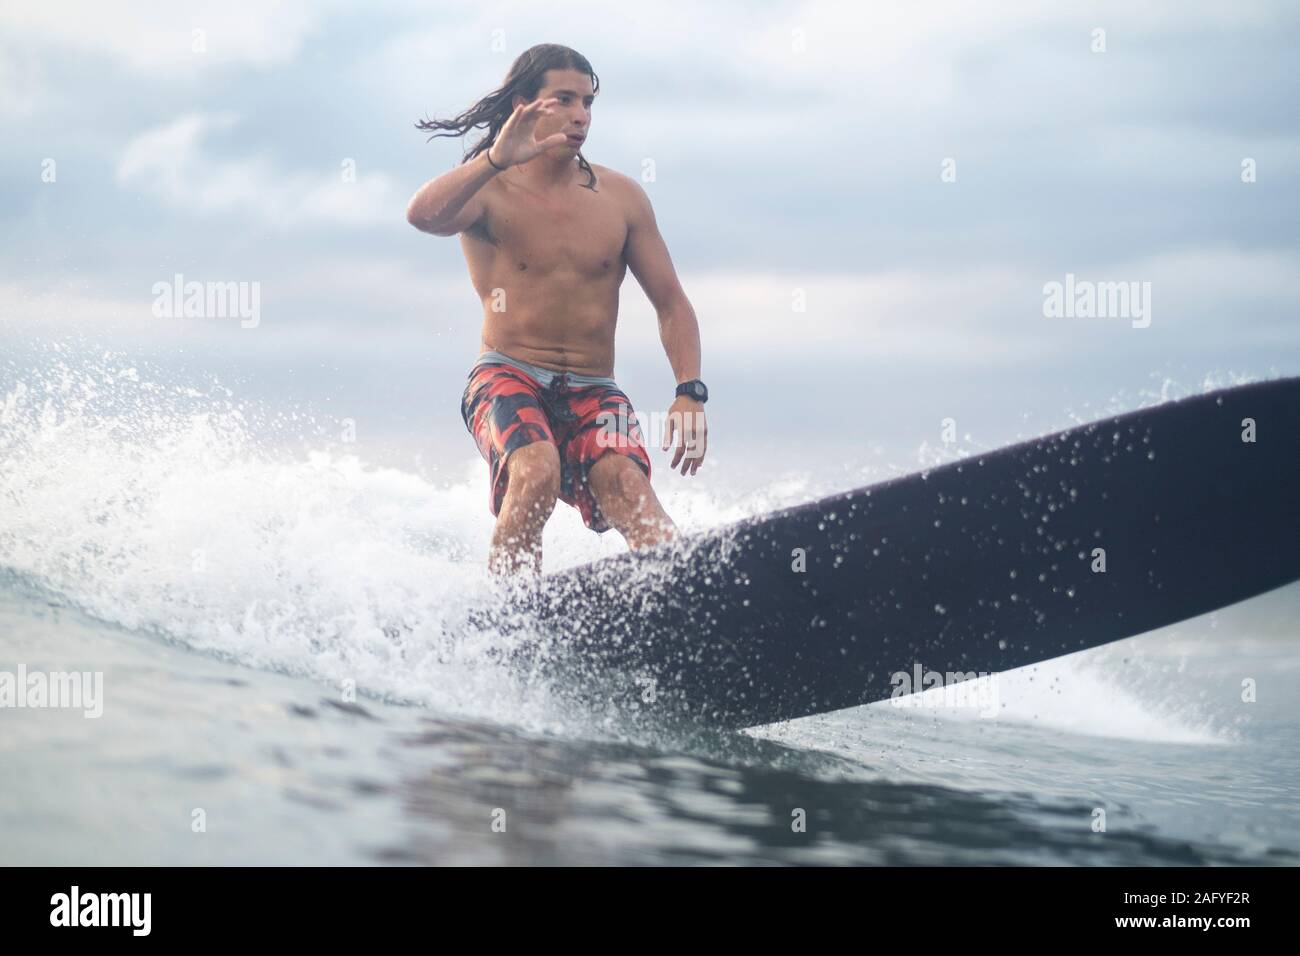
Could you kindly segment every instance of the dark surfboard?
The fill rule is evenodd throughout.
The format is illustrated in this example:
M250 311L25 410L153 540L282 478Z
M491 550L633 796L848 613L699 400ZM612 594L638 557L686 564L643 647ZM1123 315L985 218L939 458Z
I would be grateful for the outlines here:
M686 548L626 553L547 577L540 609L546 639L523 645L525 665L587 699L630 714L677 715L712 726L734 728L794 718L889 698L898 672L999 672L1132 636L1251 597L1300 578L1300 378L1245 385L1151 407L683 539ZM1245 419L1254 420L1255 441L1244 441Z

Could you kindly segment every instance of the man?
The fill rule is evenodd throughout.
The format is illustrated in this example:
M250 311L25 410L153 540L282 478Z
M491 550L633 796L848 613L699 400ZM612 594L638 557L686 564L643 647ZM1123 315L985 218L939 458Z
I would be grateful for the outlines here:
M619 288L629 267L657 311L661 339L679 385L664 428L664 451L676 441L671 467L694 476L704 460L707 431L703 408L708 393L700 379L700 345L697 318L680 285L645 191L632 178L587 162L580 149L589 131L599 82L586 58L566 47L547 43L529 49L514 62L503 86L451 121L427 120L416 125L437 135L459 135L485 125L489 131L457 168L424 184L408 204L408 222L438 237L459 234L472 281L483 303L482 353L470 373L461 414L490 468L489 506L497 519L488 562L493 572L540 571L542 531L559 498L579 509L586 525L597 533L615 527L634 549L671 539L677 532L650 485L650 460L631 404L612 378Z

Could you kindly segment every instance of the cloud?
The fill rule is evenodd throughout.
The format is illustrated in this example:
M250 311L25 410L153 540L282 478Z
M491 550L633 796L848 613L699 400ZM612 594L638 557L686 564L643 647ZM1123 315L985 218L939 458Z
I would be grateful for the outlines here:
M32 283L41 269L80 277L79 288L6 305L50 318L101 315L146 306L151 270L177 261L198 280L262 280L268 317L253 341L313 341L339 350L420 347L433 335L472 337L480 317L454 243L416 235L401 219L410 191L439 170L410 122L426 111L446 117L498 83L515 55L536 41L564 41L590 56L603 81L589 158L634 173L644 157L656 159L658 179L648 189L703 326L706 355L733 354L758 363L820 356L963 364L1058 358L1074 349L1132 349L1151 361L1164 346L1217 356L1224 341L1257 348L1262 361L1295 344L1292 230L1299 141L1284 119L1295 88L1281 51L1297 18L1288 6L1091 4L1086 10L1009 0L994 15L969 2L729 4L667 15L657 6L566 5L564 18L535 5L397 0L361 22L334 4L167 5L147 2L123 12L90 3L0 10L0 111L26 111L12 138L61 161L58 191L14 178L6 195L7 273ZM1071 271L1083 279L1153 281L1156 317L1147 332L1042 319L1041 286ZM661 353L652 311L629 279L618 339ZM206 29L206 64L241 68L194 72L191 29ZM1259 158L1260 182L1247 187L1237 178L1242 156ZM1111 50L1102 58L1087 52L1092 27L1107 28ZM352 150L362 161L355 183L342 182L339 164ZM960 181L942 185L939 162L956 157ZM98 303L93 289L124 291L131 304ZM807 291L807 312L792 311L794 289ZM277 234L278 243L251 236L250 223ZM13 165L31 174L33 159L15 151Z
M991 321L1010 302L1034 291L1027 278L1007 269L995 268L952 273L915 270L857 275L835 274L710 273L682 280L700 319L705 347L711 354L808 357L822 355L931 360L939 362L1019 361L1036 357L1051 345L1032 336L1009 336L1005 321ZM635 296L633 310L645 316L621 320L640 332L640 345L647 347L657 333L655 320L642 296Z
M13 119L25 119L39 113L47 96L43 67L39 59L28 50L18 49L7 49L0 43L0 115Z
M956 269L937 263L923 269L820 275L743 271L683 272L682 282L699 318L706 363L711 368L787 368L796 379L810 369L951 370L959 376L1000 368L1017 375L1030 368L1097 377L1123 363L1154 369L1176 357L1209 359L1248 348L1273 357L1300 353L1300 326L1291 320L1300 303L1294 280L1300 256L1288 250L1243 251L1227 247L1206 247L1118 262L1077 273L1080 280L1152 282L1153 319L1150 329L1134 329L1126 319L1048 319L1042 315L1043 283L1064 278L1026 266ZM226 319L160 319L153 317L151 282L173 278L169 273L141 279L134 290L70 280L0 282L0 339L37 341L85 334L117 346L175 346L249 356L277 354L382 367L397 363L459 368L477 351L481 308L464 275L427 272L422 263L359 255L310 258L295 269L233 274L186 269L186 281L256 280L261 286L261 322L254 331ZM664 362L654 311L631 277L624 285L616 345L621 376ZM794 311L801 296L806 310Z
M281 228L320 223L359 226L399 222L405 204L390 177L383 173L357 171L354 182L344 180L344 156L335 170L312 173L285 172L263 157L220 159L204 148L204 141L237 125L237 116L226 114L188 114L137 136L126 147L115 171L118 184L134 186L177 209L200 214L230 214L251 217Z
M150 317L150 298L143 295L133 299L99 290L88 290L72 280L62 279L48 283L14 281L0 283L0 320L4 329L55 332L80 326L86 328L115 323L139 324L141 328Z
M721 272L683 276L683 284L699 318L705 354L750 360L829 358L885 360L939 365L1012 364L1042 360L1066 361L1085 352L1215 350L1226 344L1271 350L1300 348L1300 327L1288 319L1300 306L1294 280L1300 256L1291 250L1244 251L1222 246L1156 254L1081 271L1077 278L1097 282L1151 282L1153 312L1151 329L1134 329L1129 319L1048 319L1043 314L1043 284L1065 276L1023 267L932 268L821 275ZM641 354L658 343L656 319L644 295L625 295L620 320L619 348Z
M29 279L0 282L0 339L31 340L88 334L120 344L167 343L203 346L221 345L331 355L338 358L431 354L447 347L470 355L482 314L476 296L465 277L431 275L403 262L376 258L315 256L295 269L286 271L248 269L215 271L195 266L180 271L185 282L245 282L259 285L260 321L255 329L242 328L238 319L218 317L156 317L154 282L173 283L174 271L145 271L134 282L98 282L62 277L44 281Z
M0 5L0 31L11 36L21 34L27 42L38 41L71 51L104 55L139 73L175 75L178 70L238 65L269 66L292 60L315 25L323 5L294 0L273 3L205 1L179 4L165 0L136 0L129 4L110 4L92 0L62 0L56 4L16 3ZM201 50L195 47L201 37Z

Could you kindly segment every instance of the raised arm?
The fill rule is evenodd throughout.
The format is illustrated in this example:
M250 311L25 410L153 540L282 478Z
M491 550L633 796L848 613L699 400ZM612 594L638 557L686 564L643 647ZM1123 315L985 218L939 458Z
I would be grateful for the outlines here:
M415 194L408 205L407 221L420 230L441 236L456 235L479 221L486 212L486 202L481 191L483 186L501 171L510 166L525 163L543 151L563 145L566 141L565 133L557 133L540 141L535 138L535 128L541 116L554 112L551 106L558 100L553 97L545 100L537 99L527 104L520 102L505 123L492 146L470 161L424 184Z
M427 182L417 190L407 206L407 221L421 231L441 236L456 235L475 223L485 214L486 205L480 189L500 172L490 164L488 158L491 151L487 150L473 159Z

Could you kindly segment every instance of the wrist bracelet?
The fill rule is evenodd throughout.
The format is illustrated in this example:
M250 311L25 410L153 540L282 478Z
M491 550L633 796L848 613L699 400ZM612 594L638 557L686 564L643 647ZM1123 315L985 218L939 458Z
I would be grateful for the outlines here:
M503 172L509 167L501 167L494 163L491 158L490 151L490 146L485 152L485 154L489 163L493 168Z

